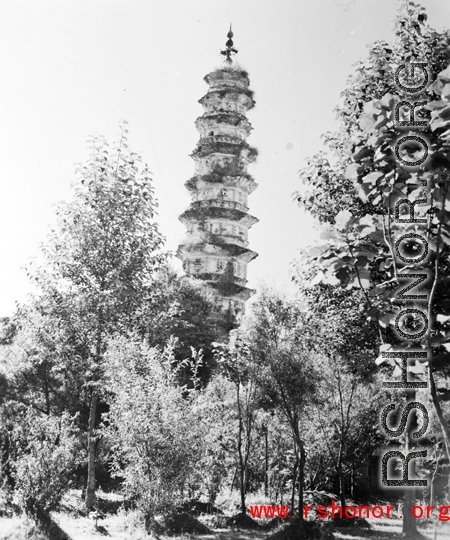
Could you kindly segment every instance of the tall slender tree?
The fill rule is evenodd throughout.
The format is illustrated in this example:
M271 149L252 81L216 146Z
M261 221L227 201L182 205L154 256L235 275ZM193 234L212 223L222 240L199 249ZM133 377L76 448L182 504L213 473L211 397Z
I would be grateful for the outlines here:
M277 408L286 421L291 431L294 454L294 462L292 474L291 508L297 507L300 521L304 519L303 508L304 500L305 468L307 456L303 425L307 409L316 388L317 378L314 366L314 355L311 351L305 334L304 315L297 301L289 301L271 290L262 290L259 300L253 305L254 318L249 329L250 339L250 346L254 360L258 366L258 383L266 397L266 406ZM295 489L298 485L298 505L295 504Z
M73 201L59 206L57 213L57 224L43 248L43 263L31 270L48 304L47 315L52 315L54 326L65 330L65 337L81 346L69 348L78 366L85 369L81 374L89 405L89 415L87 428L88 442L86 506L92 508L95 496L96 438L96 425L103 380L102 358L112 334L126 333L135 325L145 303L151 301L153 279L167 258L161 251L163 239L154 220L157 203L155 199L151 176L146 166L142 165L140 156L128 149L126 124L111 152L104 138L94 137L89 142L91 153L89 161L78 169L79 178L74 187ZM66 363L71 361L66 346Z
M243 336L236 329L230 332L230 338L228 344L217 344L216 357L222 368L227 379L233 383L235 393L236 421L237 419L236 442L237 466L239 473L240 496L241 502L241 514L246 515L246 496L248 484L249 460L255 445L256 431L255 427L257 406L257 390L255 365L252 361L250 350Z

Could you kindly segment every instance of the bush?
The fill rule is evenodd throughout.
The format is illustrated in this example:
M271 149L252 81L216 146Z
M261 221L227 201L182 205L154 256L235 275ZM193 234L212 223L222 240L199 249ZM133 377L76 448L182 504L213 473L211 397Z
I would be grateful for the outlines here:
M105 358L109 392L109 413L106 417L108 427L104 430L111 443L113 462L113 473L123 480L126 496L135 498L137 506L150 524L158 513L169 514L185 500L185 489L193 475L200 451L195 421L191 411L187 389L176 386L177 373L170 368L175 364L172 349L161 352L136 341L119 338L110 345Z
M48 519L49 513L57 507L63 495L68 489L70 482L70 473L75 466L76 440L75 430L70 419L66 415L58 419L49 416L39 415L33 411L27 413L22 430L18 435L19 456L15 466L15 497L20 507L30 516L39 521L44 521Z
M268 540L297 540L301 539L306 540L334 540L334 535L323 523L321 524L311 521L303 521L295 520L268 537Z
M182 534L186 533L195 535L210 534L211 530L205 525L192 516L186 513L174 513L164 517L164 525L163 525L165 534L170 536Z

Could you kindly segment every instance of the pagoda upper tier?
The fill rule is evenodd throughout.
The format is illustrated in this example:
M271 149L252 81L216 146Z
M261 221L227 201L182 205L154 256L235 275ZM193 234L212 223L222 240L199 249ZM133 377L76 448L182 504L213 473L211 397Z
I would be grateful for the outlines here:
M249 88L248 73L232 62L228 56L224 67L208 74L204 79L209 86L207 93L199 100L205 112L195 122L201 138L191 156L195 162L194 176L185 183L192 197L190 207L179 217L187 229L187 235L183 244L179 246L178 255L182 260L185 272L205 280L216 292L218 311L228 314L237 321L244 310L244 304L254 291L247 287L247 264L258 255L248 248L248 229L259 220L249 214L248 197L257 186L247 169L257 156L257 150L245 142L253 127L246 117L246 112L254 106L253 93Z

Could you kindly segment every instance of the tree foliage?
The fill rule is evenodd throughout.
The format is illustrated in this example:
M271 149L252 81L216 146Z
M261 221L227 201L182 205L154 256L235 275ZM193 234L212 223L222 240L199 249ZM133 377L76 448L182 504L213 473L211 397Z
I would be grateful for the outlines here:
M235 397L233 401L236 409L236 421L237 425L235 445L237 470L239 470L241 505L241 514L246 514L246 495L248 487L249 471L249 461L255 445L255 427L258 389L254 362L244 335L236 331L231 331L228 343L216 345L216 357L227 379L233 384Z
M13 346L22 359L23 370L15 372L15 383L23 383L25 392L16 387L16 394L32 394L29 398L34 406L42 408L49 414L55 405L66 411L69 405L72 413L80 411L88 427L88 484L86 504L92 508L95 489L95 456L96 440L94 432L98 416L98 403L103 377L101 360L110 337L117 333L126 334L135 325L144 303L151 299L154 278L168 256L161 252L163 239L154 220L156 207L151 177L147 167L141 165L140 157L128 149L126 137L127 131L124 124L119 140L111 153L105 140L95 136L90 142L91 155L87 163L78 169L79 179L73 186L73 199L68 203L62 203L57 210L57 223L48 240L42 247L42 261L36 261L30 271L40 290L40 294L17 315L18 339Z
M190 398L185 395L186 388L177 385L176 371L173 370L174 358L170 347L162 353L157 349L150 349L144 343L123 338L119 338L112 342L104 359L107 375L110 410L107 416L107 426L105 430L110 440L114 458L113 466L115 473L124 480L125 494L136 499L150 526L158 512L169 513L186 498L189 480L193 475L200 450Z
M337 132L324 137L328 153L315 155L299 174L310 191L305 194L296 194L300 203L315 215L324 226L323 243L309 252L318 269L314 282L323 286L338 284L346 293L358 289L363 293L367 317L378 324L382 353L412 347L429 349L428 368L423 360L414 362L410 369L415 375L428 373L430 394L448 450L450 432L436 383L447 372L449 331L447 323L450 313L448 298L449 249L450 243L448 174L449 158L447 109L449 105L450 32L436 32L426 24L427 17L423 8L411 1L399 8L395 29L396 39L392 45L381 40L370 46L368 59L359 62L342 95L344 103L337 111L340 125ZM399 106L399 118L395 119L394 110L401 99L394 75L398 67L413 62L426 62L432 84L424 90L420 99L424 101L416 110L416 121L424 122L419 133L428 140L430 158L419 167L404 167L394 150L402 128L397 123L408 119L409 113ZM403 309L424 307L417 301L407 303L398 293L418 271L431 277L416 289L428 298L427 313L428 329L412 343L405 344L400 337L411 335L420 330L421 323L417 314L412 312L399 321L398 316ZM394 206L399 199L415 203L416 222L408 223L405 219L409 213L408 203L401 205L399 216L395 217ZM418 265L411 261L420 251L419 233L425 236L428 247L428 257ZM401 159L411 162L417 154L417 145L410 144L400 148ZM398 256L398 239L408 234L403 247L408 256L402 259ZM393 367L399 362L394 358L386 359L380 355L379 363L385 360ZM399 364L393 376L401 374Z
M291 504L294 509L294 491L298 483L298 514L301 521L303 518L303 493L305 478L306 451L302 425L317 383L317 370L313 363L319 360L319 355L310 352L308 345L308 337L302 333L307 329L304 323L304 315L296 301L288 301L278 294L265 289L253 307L254 319L250 330L252 351L258 367L258 378L263 394L266 398L266 406L278 408L288 424L291 430L294 455Z
M49 519L50 511L56 509L63 495L70 484L71 474L80 459L80 447L77 430L72 421L66 414L58 418L46 416L28 409L20 427L15 430L13 443L17 449L17 457L14 464L15 494L20 505L31 517L43 522Z

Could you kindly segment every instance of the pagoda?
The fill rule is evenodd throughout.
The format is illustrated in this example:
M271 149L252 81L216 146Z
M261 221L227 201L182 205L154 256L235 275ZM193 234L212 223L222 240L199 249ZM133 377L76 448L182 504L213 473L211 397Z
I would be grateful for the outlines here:
M247 264L258 255L248 248L248 229L259 220L248 213L248 197L258 185L246 169L257 157L257 150L245 142L252 128L245 114L254 106L253 93L249 88L248 73L236 64L234 57L237 52L232 41L233 33L230 27L226 49L220 52L224 57L223 67L206 75L204 79L209 86L207 93L199 101L205 111L195 122L201 138L191 156L195 162L194 176L185 183L192 199L189 207L180 217L180 221L187 227L187 235L177 254L182 261L185 273L206 281L216 297L217 314L220 318L225 315L230 323L237 323L244 312L245 301L255 292L247 287Z

